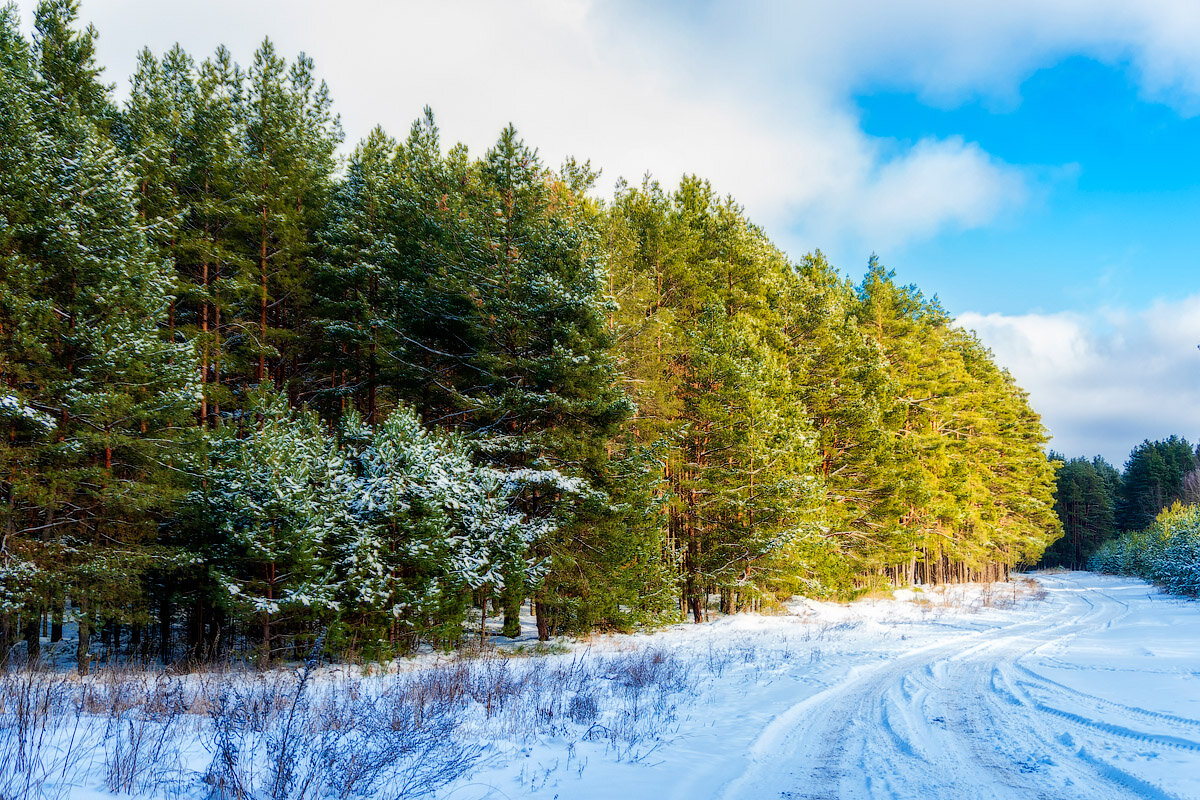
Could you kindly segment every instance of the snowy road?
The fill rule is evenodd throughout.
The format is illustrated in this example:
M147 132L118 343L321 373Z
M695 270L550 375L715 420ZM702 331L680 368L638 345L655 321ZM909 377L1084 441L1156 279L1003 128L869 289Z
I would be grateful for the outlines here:
M1006 603L1002 590L965 587L851 604L800 603L783 617L738 616L704 626L680 626L652 636L616 638L612 647L665 646L690 659L702 675L701 688L676 731L645 757L617 762L582 741L568 759L560 743L548 741L475 776L472 790L463 785L445 796L457 800L484 798L704 800L1006 800L1010 798L1200 800L1200 603L1163 595L1141 581L1082 573L1036 575L1040 589Z
M1180 784L1180 790L1195 791L1200 773L1200 719L1173 714L1134 705L1121 683L1156 679L1121 662L1128 629L1152 621L1163 601L1149 598L1143 585L1100 578L1076 575L1039 577L1048 594L1043 616L920 648L870 669L859 671L780 714L753 744L748 768L716 795L725 800L775 798L842 800L853 798L1074 798L1085 799L1199 797L1171 792L1166 785ZM1102 697L1053 676L1065 665L1109 673ZM1116 631L1111 664L1071 664L1069 658L1084 638L1084 652L1104 640L1105 631ZM1169 680L1158 699L1160 708L1170 706ZM1191 695L1196 698L1196 672L1191 672Z

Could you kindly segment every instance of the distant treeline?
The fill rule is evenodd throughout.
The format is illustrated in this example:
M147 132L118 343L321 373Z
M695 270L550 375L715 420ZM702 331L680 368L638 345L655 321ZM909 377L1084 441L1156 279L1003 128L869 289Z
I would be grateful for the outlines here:
M1195 596L1200 594L1200 505L1177 502L1162 510L1147 528L1127 532L1100 544L1091 555L1088 564L1089 569L1112 574L1131 575L1156 583L1167 592Z
M1060 464L1056 478L1055 509L1062 523L1064 535L1047 549L1042 560L1042 566L1087 569L1100 546L1124 533L1146 530L1152 526L1161 512L1177 503L1185 506L1200 504L1200 447L1195 447L1186 439L1176 435L1160 441L1146 441L1134 447L1121 472L1101 457L1068 459L1054 452L1050 458Z
M1009 374L937 304L872 260L861 283L850 283L817 252L792 262L731 201L694 176L669 191L650 179L598 201L588 163L548 168L510 126L482 156L444 145L429 112L399 141L377 129L339 163L340 125L307 57L285 62L266 41L245 69L223 48L201 62L181 50L141 55L127 103L117 108L94 60L95 30L79 30L75 0L40 3L32 42L22 37L13 7L0 11L0 380L3 539L0 545L0 651L21 637L35 653L42 628L78 623L81 669L95 634L108 649L172 661L238 653L285 656L327 629L326 646L344 654L378 658L426 644L452 646L494 612L514 634L521 605L531 601L540 636L752 608L792 592L846 595L882 583L1003 578L1014 565L1035 563L1059 533L1045 430Z

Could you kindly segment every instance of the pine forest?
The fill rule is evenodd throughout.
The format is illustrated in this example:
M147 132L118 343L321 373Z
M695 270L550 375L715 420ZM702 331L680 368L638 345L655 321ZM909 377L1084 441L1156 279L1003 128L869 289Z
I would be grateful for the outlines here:
M95 645L162 663L244 657L263 663L304 655L317 640L340 659L367 660L460 645L495 617L515 636L521 612L532 610L540 638L765 609L792 595L845 598L891 585L1003 580L1014 568L1035 565L1061 534L1055 472L1110 486L1108 507L1087 512L1086 530L1147 527L1170 498L1113 506L1116 470L1046 457L1047 432L1009 372L926 291L902 283L875 257L855 282L817 251L792 260L729 198L698 176L620 184L608 195L588 161L548 165L511 125L481 154L449 142L427 108L407 132L374 131L351 149L314 62L263 43L247 64L223 47L208 55L143 51L124 102L100 76L93 28L80 26L76 0L44 0L28 38L12 5L0 12L0 416L7 431L0 449L0 653L23 639L34 654L43 628L77 623L80 672Z

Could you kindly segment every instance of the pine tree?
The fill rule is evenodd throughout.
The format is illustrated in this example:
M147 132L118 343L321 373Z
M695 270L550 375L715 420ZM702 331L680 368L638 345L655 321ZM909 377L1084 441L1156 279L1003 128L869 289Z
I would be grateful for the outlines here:
M341 139L340 125L331 112L327 86L315 82L312 60L302 54L289 67L268 39L260 47L247 74L243 129L244 137L237 201L244 214L240 222L246 256L254 262L253 272L257 286L254 307L242 310L255 335L246 339L244 351L253 366L252 382L261 383L269 379L282 390L299 371L300 350L299 331L311 298L312 253L334 170L334 152ZM293 399L299 387L291 384L289 392Z
M347 412L348 406L357 407L370 425L378 421L412 381L408 360L413 357L413 341L407 333L414 320L400 311L416 306L403 298L414 282L400 256L402 231L397 196L398 185L397 143L377 127L350 157L346 175L336 189L321 239L324 255L315 284L316 301L314 327L320 335L310 386L322 386L320 403L334 416Z
M243 75L224 46L211 57L200 64L196 78L195 104L181 157L189 167L187 214L181 222L181 242L175 274L182 285L179 294L194 303L191 315L182 319L184 332L195 342L201 366L200 378L204 393L199 416L211 428L221 423L223 409L237 409L239 380L250 368L239 358L236 345L243 337L239 311L247 307L253 291L249 254L241 248L238 233L246 215L236 202L243 159ZM229 341L236 343L231 354Z
M620 303L618 339L629 387L640 409L632 425L640 439L669 442L662 469L666 494L664 526L669 560L678 566L682 606L699 622L704 616L704 598L711 590L721 593L726 610L754 604L763 585L778 580L779 553L811 542L818 529L813 437L801 399L802 383L784 320L797 277L788 263L731 201L718 199L705 182L687 178L670 197L654 182L620 190L613 210L610 237L614 244L614 293Z
M606 446L630 408L615 382L604 298L604 275L596 206L584 196L594 178L588 167L568 164L559 174L545 168L510 126L482 158L472 161L461 146L442 156L433 119L428 113L392 156L393 144L379 133L357 152L328 241L336 260L329 272L330 300L353 304L348 324L335 318L330 326L345 333L344 349L357 353L357 367L347 383L364 388L358 403L370 415L379 411L378 390L414 403L428 422L460 431L475 441L482 462L524 478L523 509L532 526L573 511L562 495L575 479L599 482L610 455ZM553 523L553 534L533 543L529 558L550 564L571 549L582 529ZM540 634L548 635L559 600L539 593ZM521 596L510 593L509 612L513 614ZM507 576L510 587L521 576Z
M878 543L904 534L896 527L902 514L895 472L895 442L887 429L886 414L894 409L894 389L881 348L864 330L859 317L861 310L852 285L838 275L819 251L805 257L798 266L797 280L789 281L785 305L785 333L788 337L792 369L798 376L799 399L810 418L820 453L817 477L824 495L822 513L823 534L848 561L848 569L863 569L876 559ZM825 575L826 588L848 589L846 573Z
M1053 466L1043 457L1046 431L1010 375L999 369L973 334L953 327L949 316L935 300L925 300L914 287L898 287L886 270L873 259L860 291L865 325L883 348L897 396L887 418L894 434L899 496L904 510L899 536L883 537L873 566L899 576L898 566L908 562L904 575L935 582L1003 577L1014 564L1036 562L1045 546L1061 533L1052 511Z
M1196 468L1196 453L1187 440L1176 435L1164 440L1152 442L1147 440L1133 449L1126 463L1121 481L1117 509L1117 521L1122 530L1140 530L1149 526L1160 511L1179 499L1185 474Z
M6 142L15 134L25 137L26 176L37 181L19 187L5 216L19 224L8 255L23 285L7 305L19 309L24 297L38 298L22 345L6 351L5 383L20 380L21 394L11 398L17 407L35 410L46 434L12 441L22 449L8 454L10 467L20 463L26 468L11 471L8 487L12 553L47 586L51 582L71 599L79 619L79 667L86 672L91 619L129 619L141 600L135 578L146 564L157 526L174 491L181 463L171 443L181 417L195 403L194 366L188 349L160 338L158 327L169 305L170 275L154 257L136 210L128 167L107 139L111 107L92 57L94 30L76 32L73 2L43 2L37 10L35 48L20 46L11 13L6 17L4 81L14 114L5 116ZM37 590L36 582L24 609L30 617L62 599Z
M334 454L316 416L291 411L281 397L260 390L251 407L256 423L251 431L241 431L225 425L211 436L211 469L192 501L217 532L212 550L203 554L216 571L214 576L232 610L244 613L259 621L261 658L268 662L275 651L274 627L282 614L336 609L336 599L327 579L328 564L322 559L327 515L331 508L327 492Z
M1093 551L1106 541L1115 537L1117 532L1114 513L1114 497L1093 461L1081 458L1066 461L1052 453L1052 459L1062 462L1056 476L1055 509L1064 529L1064 535L1048 548L1041 563L1046 566L1063 566L1073 569L1085 569Z
M37 454L50 443L57 423L49 408L37 408L38 386L52 353L42 332L54 324L53 306L40 292L43 284L38 257L42 215L46 214L44 191L50 165L46 153L50 146L35 117L35 83L30 51L19 30L14 6L0 8L0 360L3 385L0 409L7 432L0 449L4 475L3 540L0 552L0 660L6 655L19 612L39 616L53 581L50 561L41 550L42 533L34 530L29 502L22 496L21 483L41 469Z

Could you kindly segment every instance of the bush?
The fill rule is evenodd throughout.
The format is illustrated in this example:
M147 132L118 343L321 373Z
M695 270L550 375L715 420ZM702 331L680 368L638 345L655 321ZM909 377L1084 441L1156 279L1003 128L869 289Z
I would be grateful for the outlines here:
M1103 573L1136 576L1159 584L1167 591L1178 594L1200 596L1200 506L1176 504L1162 512L1146 530L1130 532L1101 546L1092 556L1088 568Z

